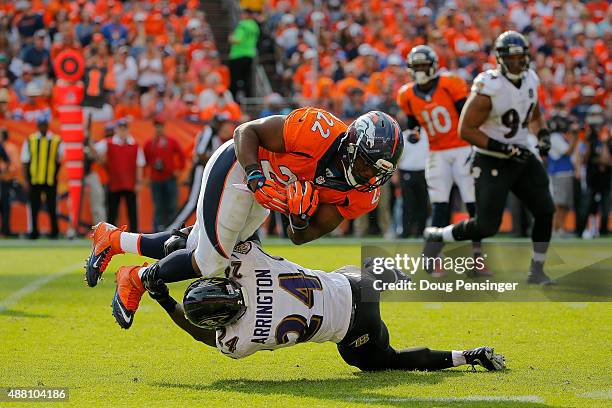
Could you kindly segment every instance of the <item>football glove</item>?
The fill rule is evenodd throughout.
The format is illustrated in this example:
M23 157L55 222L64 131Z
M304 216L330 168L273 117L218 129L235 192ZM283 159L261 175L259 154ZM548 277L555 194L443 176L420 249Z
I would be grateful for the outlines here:
M187 243L188 235L193 227L189 227L186 233L182 232L180 229L176 229L172 230L172 234L164 243L164 256L167 256L171 253L177 250L186 248Z
M419 131L417 127L416 129L409 129L405 131L406 137L407 135L406 139L409 143L414 144L418 143L420 139L419 135Z
M543 128L538 131L537 137L538 141L537 147L541 157L546 157L551 148L551 144L550 133L548 129Z
M506 143L502 143L494 139L490 138L487 145L487 150L497 152L506 155L508 159L521 163L526 162L531 155L532 157L532 152L528 149L522 146L515 144Z
M255 200L263 207L280 213L287 214L288 210L286 189L275 181L266 178L260 170L255 170L247 175L247 186L253 193Z
M314 187L313 183L306 181L295 181L288 186L287 191L288 210L291 215L295 216L302 221L307 221L314 213L318 207L319 199L318 191Z

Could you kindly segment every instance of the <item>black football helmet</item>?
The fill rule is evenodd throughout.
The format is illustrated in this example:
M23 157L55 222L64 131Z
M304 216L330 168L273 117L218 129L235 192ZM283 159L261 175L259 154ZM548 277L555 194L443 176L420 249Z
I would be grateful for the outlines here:
M206 329L214 330L231 324L238 320L245 312L247 307L247 300L246 291L237 283L231 280L224 278L202 278L191 283L186 290L183 301L183 305L185 316L190 322L199 327Z
M400 128L397 122L387 114L380 111L371 111L359 117L350 124L342 140L342 147L341 160L346 180L349 185L359 191L371 191L388 181L396 167L403 150L403 139Z
M434 50L430 47L425 45L420 45L413 48L408 55L406 61L407 69L410 74L416 83L421 85L425 84L436 77L438 74L438 57ZM422 68L423 66L427 67L424 71Z
M547 124L549 129L551 133L566 133L569 131L571 122L569 117L563 112L558 112L549 119Z
M530 57L529 44L526 38L521 34L515 31L507 31L498 36L494 45L495 50L494 53L502 74L512 81L517 81L523 78L524 74L529 68ZM509 57L517 55L523 56L517 61L509 61ZM511 71L519 71L517 74Z

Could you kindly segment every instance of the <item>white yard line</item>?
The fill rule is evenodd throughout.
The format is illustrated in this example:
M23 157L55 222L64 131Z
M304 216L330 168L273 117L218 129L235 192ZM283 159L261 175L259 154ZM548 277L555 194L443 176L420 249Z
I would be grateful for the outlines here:
M67 267L57 272L42 277L32 282L26 286L14 292L4 299L0 301L0 312L5 311L17 303L26 296L36 291L48 283L72 272L82 267L82 263L78 263Z
M449 397L387 397L389 398L381 397L347 398L348 401L363 402L371 403L372 402L498 402L496 401L504 402L509 401L520 402L543 403L546 401L541 397L533 395L519 396L485 396Z
M577 394L577 396L581 398L602 399L608 399L608 400L612 399L612 389L607 389L609 390L604 390L589 392L581 394Z

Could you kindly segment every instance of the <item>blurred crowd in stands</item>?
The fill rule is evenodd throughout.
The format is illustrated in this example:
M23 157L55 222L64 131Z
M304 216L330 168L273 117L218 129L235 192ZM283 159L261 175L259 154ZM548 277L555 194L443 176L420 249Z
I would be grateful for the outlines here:
M398 88L410 80L405 68L405 59L412 46L429 44L438 55L441 69L454 72L470 83L478 73L497 66L491 49L495 38L505 30L514 29L524 34L530 42L532 51L532 66L540 76L541 84L538 94L541 109L554 131L552 152L547 162L556 205L555 236L578 235L587 238L607 233L611 176L609 124L612 117L612 58L612 8L608 1L552 1L548 0L458 1L347 0L312 1L276 0L270 1L262 19L264 39L274 44L276 72L282 80L284 94L293 97L299 105L314 105L327 108L348 122L368 110L379 109L396 116L402 125L403 115L395 101ZM382 197L377 212L387 212L384 216L371 217L368 231L394 236L403 228L390 227L395 208L396 226L404 224L402 236L407 236L406 205L388 205L396 196ZM425 167L426 151L407 144L405 155L411 158L401 162L396 184L404 186L402 175ZM528 236L529 215L511 202L513 229L516 235ZM571 209L576 215L574 231L568 231L566 216ZM414 221L423 228L427 212L413 208L422 220ZM397 194L400 202L408 197ZM362 234L363 228L357 228L356 235Z
M229 90L231 82L229 68L223 65L204 12L199 9L199 1L116 1L112 0L34 1L19 0L15 2L0 2L0 101L6 103L0 111L0 118L33 120L39 112L52 113L54 106L53 83L56 77L54 70L54 58L63 50L72 50L82 55L85 61L85 93L84 108L98 121L163 117L180 118L197 121L206 121L217 112L225 112L237 121L241 118L241 110Z
M575 222L577 235L593 236L605 232L609 207L610 167L601 156L602 147L609 146L609 125L611 117L612 60L609 55L612 44L612 9L608 1L488 0L475 1L413 0L290 0L240 1L243 10L229 40L229 55L220 55L207 17L196 0L133 1L91 0L0 1L0 119L35 121L41 114L54 118L54 58L65 49L81 53L85 61L85 96L83 103L86 115L109 124L109 137L115 137L124 120L149 119L161 123L169 119L182 119L205 124L216 118L238 123L256 115L246 115L245 97L253 96L252 70L259 53L259 63L273 62L269 77L276 92L265 96L260 116L287 113L293 107L311 105L326 108L348 122L368 110L379 109L396 116L402 125L403 115L395 101L398 88L410 80L404 59L413 46L425 43L433 47L439 56L441 70L454 71L469 83L481 71L495 67L491 43L503 31L513 28L525 34L532 45L532 64L542 80L538 94L542 110L557 134L549 170L553 179L570 176L572 189L556 199L559 213L591 214L591 200L597 202L602 226L598 231L579 220ZM399 173L373 217L352 227L358 235L374 233L398 236L406 226L401 220L403 210ZM591 188L585 169L589 166L603 169L598 189ZM565 234L565 214L556 223L557 236ZM403 160L408 171L420 166L421 160ZM599 124L587 123L589 111L602 120ZM524 223L515 225L516 234L526 234ZM156 218L156 229L169 224ZM156 160L138 161L154 168ZM165 211L176 211L176 203ZM518 222L524 217L517 215L512 220Z

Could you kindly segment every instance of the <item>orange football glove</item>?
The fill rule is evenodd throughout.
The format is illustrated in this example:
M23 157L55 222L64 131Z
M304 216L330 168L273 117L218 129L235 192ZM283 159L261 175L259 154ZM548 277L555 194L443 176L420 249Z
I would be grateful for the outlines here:
M285 187L274 181L269 179L263 179L256 184L253 192L255 200L263 207L284 214L288 214L288 209L286 189Z
M295 181L288 186L287 191L287 200L289 213L296 216L302 220L307 220L312 216L318 207L319 199L319 193L311 182L307 181Z

